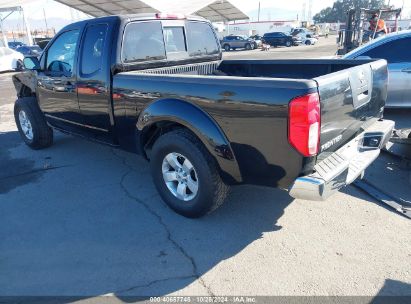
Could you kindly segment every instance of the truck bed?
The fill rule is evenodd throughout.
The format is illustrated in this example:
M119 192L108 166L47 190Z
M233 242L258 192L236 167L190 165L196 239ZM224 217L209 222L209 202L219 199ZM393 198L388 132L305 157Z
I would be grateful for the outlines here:
M307 60L228 60L182 65L168 67L148 69L133 71L128 73L144 74L173 75L181 74L186 75L249 77L287 78L292 79L311 79L333 73L363 64L372 62L372 60L351 60L319 59Z
M112 87L120 93L130 92L126 105L127 116L136 119L148 102L163 98L182 99L198 106L215 120L229 140L240 167L243 178L255 184L287 186L297 177L310 172L316 163L341 147L369 125L381 118L386 97L387 68L385 60L337 60L227 60L134 71L115 74ZM319 93L321 104L321 119L320 152L317 157L305 158L298 154L290 145L287 138L288 104L292 99L311 93ZM144 98L134 98L136 92Z

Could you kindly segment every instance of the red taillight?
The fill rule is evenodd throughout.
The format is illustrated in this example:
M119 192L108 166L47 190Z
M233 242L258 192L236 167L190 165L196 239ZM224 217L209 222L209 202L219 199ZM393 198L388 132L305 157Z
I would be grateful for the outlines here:
M321 116L319 95L316 93L312 93L292 100L289 105L289 114L288 137L290 144L300 153L307 157L315 155L318 153L319 142L320 138Z
M156 13L156 15L155 15L157 19L186 19L186 16L182 14L176 14L160 13Z

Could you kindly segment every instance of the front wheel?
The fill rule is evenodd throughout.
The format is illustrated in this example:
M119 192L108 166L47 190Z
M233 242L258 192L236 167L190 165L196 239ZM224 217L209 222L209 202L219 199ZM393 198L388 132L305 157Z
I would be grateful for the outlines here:
M291 47L292 46L292 42L291 41L287 41L286 43L286 47Z
M245 46L246 51L247 50L251 50L252 48L251 44L247 43Z
M22 138L26 144L30 147L34 149L40 149L48 147L52 145L53 141L53 131L47 124L45 118L43 114L38 106L36 99L33 97L24 97L18 99L15 104L14 109L14 115L16 124L19 132Z
M178 129L170 132L163 135L155 142L151 153L151 157L150 161L151 171L155 185L160 195L167 205L176 212L186 217L193 218L198 218L217 209L224 201L230 188L221 179L215 159L208 152L196 136L184 129Z
M229 50L230 52L230 47L227 43L225 46L224 44L224 50L228 52Z

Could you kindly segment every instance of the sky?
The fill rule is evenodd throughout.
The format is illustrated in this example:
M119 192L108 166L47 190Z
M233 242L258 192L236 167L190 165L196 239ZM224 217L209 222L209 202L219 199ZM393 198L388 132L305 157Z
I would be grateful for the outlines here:
M257 11L259 1L261 4L261 19L266 19L270 17L277 20L282 16L286 16L283 18L295 18L298 14L301 16L303 4L304 2L308 3L308 0L254 0L229 0L246 13ZM66 6L52 0L38 0L24 6L25 11L30 20L44 20L44 13L48 19L54 19L69 20L69 21L86 17L81 13L75 13ZM320 11L322 9L333 4L335 0L313 0L313 15ZM404 0L406 8L405 12L407 16L411 12L411 0ZM390 0L392 4L401 7L403 0ZM14 13L9 19L16 19L21 18L18 14ZM10 2L10 0L0 0L0 6L2 3ZM272 15L271 12L277 12L277 14ZM174 2L179 0L170 0ZM22 0L26 2L30 0Z

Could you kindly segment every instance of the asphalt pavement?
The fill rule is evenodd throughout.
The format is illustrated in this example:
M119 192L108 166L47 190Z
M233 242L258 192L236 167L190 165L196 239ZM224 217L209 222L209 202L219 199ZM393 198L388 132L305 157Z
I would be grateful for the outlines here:
M331 36L328 38L321 38L316 45L304 45L289 47L271 47L269 51L262 51L261 49L257 49L248 51L239 49L234 51L223 52L223 59L251 59L249 58L257 59L294 59L317 58L329 58L335 55L337 51L336 36Z
M223 207L204 219L192 220L176 215L165 206L157 193L151 180L148 164L138 156L56 132L54 145L48 149L34 151L24 145L17 132L12 112L15 95L9 75L0 73L0 296L78 296L82 299L92 299L103 294L125 302L129 296L176 295L298 295L359 296L396 295L411 295L411 221L386 207L353 186L348 187L325 202L313 202L293 199L283 190L251 186L234 187L228 200ZM331 41L317 46L273 50L269 52L253 51L258 58L271 52L274 59L305 49L305 57L324 57L326 47L330 56ZM393 182L383 170L374 170L373 174L389 189ZM403 171L405 178L410 171Z

